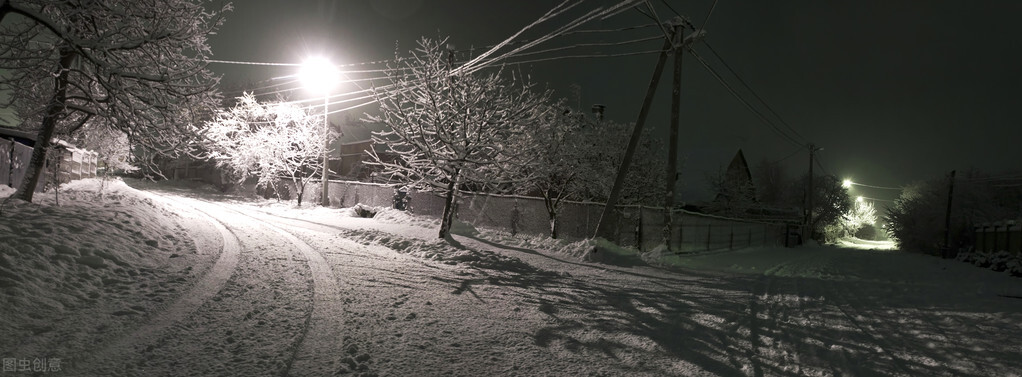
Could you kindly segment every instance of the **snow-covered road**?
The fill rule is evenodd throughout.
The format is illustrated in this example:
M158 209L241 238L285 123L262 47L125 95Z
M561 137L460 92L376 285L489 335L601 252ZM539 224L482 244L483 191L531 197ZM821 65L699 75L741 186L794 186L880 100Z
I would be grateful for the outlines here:
M155 187L139 192L124 186L121 195L166 211L121 210L167 217L139 225L173 229L174 240L187 234L192 240L173 244L182 256L166 258L162 241L150 254L178 273L152 273L152 277L97 286L91 300L78 301L41 289L22 289L32 274L46 274L16 259L63 251L20 230L33 224L8 222L12 214L51 227L68 226L68 213L108 217L103 199L67 204L17 204L0 221L0 245L9 245L0 270L4 282L3 331L12 336L0 341L0 355L6 359L62 358L66 375L378 375L382 376L435 375L695 375L802 376L867 375L916 376L1021 376L1022 372L1022 298L1021 280L958 262L894 251L828 247L744 250L676 259L679 268L588 263L572 255L586 245L507 235L460 225L454 246L435 240L435 221L385 209L374 218L356 218L350 210L231 200L203 192ZM18 298L26 292L60 303L60 311L43 312ZM64 275L91 275L93 267L56 261ZM136 303L135 315L123 315L118 309L151 296L159 301ZM145 270L123 257L125 273ZM153 239L161 229L138 229L137 233ZM81 252L80 260L95 253L67 244ZM62 338L75 340L52 348ZM69 288L53 284L54 293Z

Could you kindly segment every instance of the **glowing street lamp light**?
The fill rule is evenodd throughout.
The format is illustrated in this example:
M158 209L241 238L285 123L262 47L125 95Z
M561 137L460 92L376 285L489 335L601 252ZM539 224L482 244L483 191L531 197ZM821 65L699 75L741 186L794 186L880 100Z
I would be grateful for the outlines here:
M336 85L340 78L340 73L338 69L326 59L321 57L314 57L306 60L302 65L298 76L304 87L313 92L324 96L324 141L323 164L321 192L321 205L325 206L329 206L328 190L329 150L330 146L329 137L329 131L328 110L330 90Z
M842 183L842 187L845 188L851 188L853 184L853 182L849 179L844 179Z
M859 196L856 198L856 202L861 203L863 203L865 199L864 198L863 196Z

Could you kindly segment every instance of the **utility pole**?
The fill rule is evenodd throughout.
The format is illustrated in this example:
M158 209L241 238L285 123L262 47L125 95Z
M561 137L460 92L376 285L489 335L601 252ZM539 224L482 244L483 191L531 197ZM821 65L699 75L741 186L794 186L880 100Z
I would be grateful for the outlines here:
M953 196L956 171L952 170L950 174L948 195L945 220L944 239L941 257L945 258L949 257L949 242Z
M815 191L814 190L814 176L813 172L814 158L815 151L817 150L814 144L810 143L809 146L809 161L808 180L807 203L807 217L806 221L808 230L808 236L811 240L813 236L813 199Z
M621 192L626 174L638 143L646 119L668 55L674 44L672 40L666 39L662 48L642 105L622 161L619 167L614 184L604 208L596 232L596 236L610 239L617 226L617 220L613 212ZM702 31L697 31L684 38L679 47L683 47L701 38L706 33Z
M329 90L324 96L324 128L323 126L324 138L323 167L321 182L321 205L325 207L330 205L328 192L329 188L328 173L329 175L329 156L330 150L329 127L329 113L328 109L329 105Z
M680 90L682 67L682 60L681 33L683 29L682 19L678 16L673 23L673 35L672 33L674 58L672 84L672 98L669 137L669 146L667 168L665 179L666 183L665 194L663 240L668 252L672 250L671 244L673 231L673 210L675 199L675 188L678 175L677 170L678 142L680 123Z
M613 212L622 188L627 171L636 148L654 95L667 58L667 54L672 44L672 40L665 40L655 68L631 136L613 186L597 227L596 236L608 239L612 238L612 232L617 226L617 220Z

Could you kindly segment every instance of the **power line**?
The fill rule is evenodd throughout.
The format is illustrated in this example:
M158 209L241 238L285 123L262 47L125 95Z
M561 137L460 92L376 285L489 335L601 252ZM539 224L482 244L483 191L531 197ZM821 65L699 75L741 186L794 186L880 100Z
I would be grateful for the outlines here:
M586 33L594 33L613 32L617 32L633 30L645 28L659 25L655 23L650 23L648 24L643 24L635 26L627 27L612 29L598 29L578 30L567 32L561 35L564 36L573 34Z
M582 3L582 0L569 5L570 0L565 0L546 13L543 17L526 26L519 31L484 53L465 62L450 74L472 73L492 66L501 60L525 55L522 51L559 36L563 35L588 22L601 17L605 19L637 5L638 0L625 0L607 8L599 7L540 37L510 51L492 58L486 59L502 48L513 43L515 38L532 27L559 15ZM378 102L375 92L397 86L398 82L380 87L327 96L327 106L366 99L370 100L358 104L327 112L331 114L369 105ZM388 79L394 80L390 73L408 68L386 68L388 69L356 70L341 73L386 73L387 76L373 77L354 80L349 78L348 82L369 81ZM597 54L554 57L513 62L514 64L570 58L622 56L649 53L644 51L639 53ZM628 41L601 43L581 44L531 53L530 54L563 50L568 48L636 43L650 39L638 39ZM216 60L209 60L212 62L226 64L242 64L276 66L297 66L301 64L283 63L270 63ZM345 97L373 91L373 94L333 101L329 98ZM305 100L283 102L294 104L319 101L319 97ZM420 85L424 79L403 83L414 87ZM394 60L352 64L347 66L377 64ZM296 89L284 89L260 95L274 94ZM309 109L320 106L319 104L312 104L304 108ZM281 78L294 77L290 75ZM387 97L395 95L391 93Z
M796 146L804 146L804 143L802 143L786 133L778 127L763 114L759 110L754 107L733 89L719 73L714 69L694 50L690 48L688 50L711 74L714 77L727 89L729 93L737 99L758 117L762 122L766 124L779 135Z
M1022 175L1013 174L1011 175L1006 175L985 177L969 178L963 179L964 181L975 182L984 182L1001 181L1005 181L1022 180Z
M684 18L680 13L671 6L667 0L661 0L661 1L664 5L668 7L668 9L678 17L683 18Z
M814 160L816 164L825 174L829 176L833 176L822 164L818 155L816 157Z
M707 23L710 18L710 17L714 11L717 4L717 0L714 0L707 14L704 19L703 24L702 22L701 26L705 31Z
M775 164L779 163L788 159L803 152L803 147L801 146L797 148L792 152L784 157L773 162Z
M598 8L588 12L582 16L577 18L549 33L541 37L513 50L491 59L483 61L482 59L476 58L455 70L452 74L463 73L471 73L502 60L513 56L522 51L561 35L597 18L601 18L605 19L628 9L635 7L635 3L629 6L629 4L638 2L635 0L626 0L608 8Z
M239 61L222 60L212 59L204 59L203 61L207 63L231 64L238 65L247 65L270 66L301 66L301 63L285 63L263 62Z
M518 57L535 55L552 52L565 50L574 48L602 46L614 46L638 43L655 40L658 40L662 37L658 35L657 36L634 39L616 42L583 43L566 46L557 47L548 49L517 54Z
M549 61L565 59L590 58L618 57L660 53L661 50L646 50L644 51L609 54L595 54L573 55L560 56L520 61L511 61L506 64L523 64Z
M805 138L779 115L768 103L751 88L748 84L711 46L708 41L703 42L709 50L727 69L733 75L737 78L742 85L744 87L779 121L799 139L805 140Z
M252 87L240 89L233 89L224 92L225 95L230 94L232 95L250 92L254 93L261 90L269 89L292 84L298 81L293 79L284 82L257 87ZM263 81L261 82L275 81L272 79ZM267 94L269 93L259 93L259 95Z
M864 184L852 181L851 184L854 186L860 186L877 189L896 190L903 190L903 188L897 187L893 187L879 186Z

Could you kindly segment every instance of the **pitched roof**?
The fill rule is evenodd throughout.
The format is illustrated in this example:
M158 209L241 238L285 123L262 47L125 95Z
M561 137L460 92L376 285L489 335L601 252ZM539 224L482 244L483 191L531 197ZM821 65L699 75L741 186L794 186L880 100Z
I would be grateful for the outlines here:
M747 162L741 149L739 149L729 164L726 173L726 177L733 179L746 180L751 183L752 179L751 172Z

